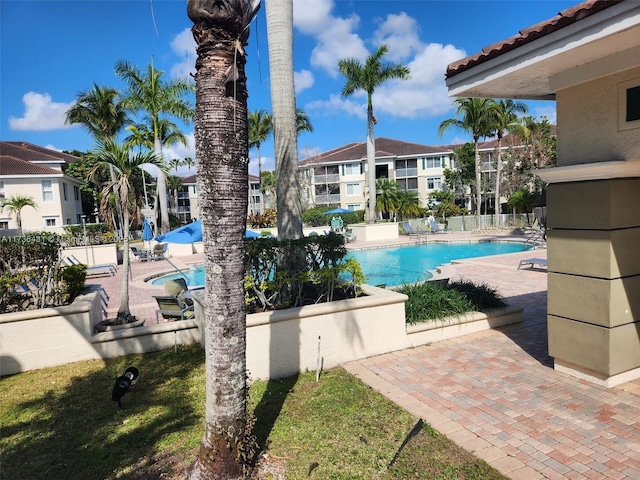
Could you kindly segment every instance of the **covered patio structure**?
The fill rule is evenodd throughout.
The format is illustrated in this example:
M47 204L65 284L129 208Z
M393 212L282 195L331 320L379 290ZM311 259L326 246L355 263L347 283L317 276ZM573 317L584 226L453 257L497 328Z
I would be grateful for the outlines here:
M548 329L549 353L554 359L554 368L605 386L612 386L640 377L640 195L640 2L633 0L610 1L590 0L563 11L553 18L523 30L518 34L450 65L445 78L451 96L543 100L555 100L557 109L557 167L536 172L547 182L548 296Z

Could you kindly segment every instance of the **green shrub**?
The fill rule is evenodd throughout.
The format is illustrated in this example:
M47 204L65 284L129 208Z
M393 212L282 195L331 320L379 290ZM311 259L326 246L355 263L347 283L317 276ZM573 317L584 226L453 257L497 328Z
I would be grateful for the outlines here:
M304 225L312 227L316 227L329 226L333 215L327 215L324 213L335 208L333 207L322 206L324 207L315 207L302 213L302 220ZM354 212L335 215L342 218L345 226L351 224L362 223L364 218L364 210L359 210Z
M476 285L472 282L466 281L450 282L446 287L434 282L427 282L412 284L405 284L395 290L408 296L408 300L405 304L406 322L410 324L439 320L452 316L458 316L467 313L492 308L504 307L506 303L496 290L484 284Z

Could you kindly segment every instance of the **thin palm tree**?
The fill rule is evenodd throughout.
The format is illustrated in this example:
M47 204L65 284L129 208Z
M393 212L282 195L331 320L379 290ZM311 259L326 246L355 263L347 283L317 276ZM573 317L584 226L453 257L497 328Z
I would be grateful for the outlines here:
M414 190L399 190L398 195L398 214L402 220L408 217L415 217L419 215L423 212L423 208L421 204L421 200L418 191Z
M289 0L266 0L266 15L270 72L271 95L274 135L276 174L276 196L278 237L282 239L294 239L303 237L302 220L302 205L298 172L296 106L293 61L293 2Z
M266 141L273 131L273 125L271 116L265 109L261 109L250 112L248 118L248 122L249 148L256 148L258 157L258 175L261 180L262 175L261 144ZM261 184L258 185L261 189Z
M260 5L259 0L240 0L224 3L225 8L215 7L215 14L209 11L201 0L187 0L187 14L194 24L192 32L197 45L195 139L198 167L197 186L205 256L205 279L203 333L206 354L205 367L206 382L205 429L197 459L187 478L201 480L216 478L243 479L251 446L247 423L246 384L246 318L243 282L244 276L245 235L248 203L248 137L247 98L244 49L249 35L248 27Z
M491 135L492 127L491 120L495 102L493 99L475 98L459 98L454 101L456 108L456 117L442 121L439 126L439 135L442 136L447 129L454 127L471 133L473 138L475 157L475 168L476 214L479 222L482 197L481 174L478 148L478 144L480 137Z
M15 214L17 226L17 231L18 235L22 235L23 231L22 226L22 217L21 212L26 207L31 207L37 210L38 206L35 200L29 196L15 195L3 201L1 210L7 210L10 215Z
M383 63L382 59L388 51L387 45L381 45L375 53L370 55L363 64L356 59L343 59L338 62L339 70L346 80L342 90L342 96L347 97L362 89L367 95L367 159L369 196L368 217L368 223L375 223L376 217L376 185L375 162L375 145L374 126L377 122L373 112L372 96L376 88L388 81L394 79L406 80L410 78L410 71L408 67L400 64L389 64Z
M129 229L134 207L137 203L133 186L131 181L136 169L140 168L144 164L154 165L160 169L164 169L162 160L152 152L144 153L132 153L130 148L109 138L97 142L97 146L91 151L99 161L90 173L90 177L94 176L102 164L112 166L116 174L116 179L104 185L102 194L102 202L108 202L111 192L115 193L124 216L123 229L123 279L121 287L121 301L116 318L111 323L116 324L130 323L136 319L130 313L129 299Z
M126 61L121 60L116 63L116 74L126 82L128 88L123 99L123 103L127 109L135 113L145 111L145 121L149 131L153 132L154 150L158 157L163 158L163 148L167 143L167 139L163 134L163 123L167 120L167 116L175 117L184 122L188 123L192 121L194 113L193 108L187 96L194 91L194 86L188 81L182 79L162 80L163 72L155 69L152 63L148 65L146 73L142 73L139 68ZM166 179L162 169L158 169L157 188L156 188L159 201L161 225L161 232L166 233L170 229L167 200ZM187 146L186 139L182 135L182 143ZM165 123L165 134L169 131ZM180 133L176 127L175 131Z
M495 188L495 225L499 227L500 205L500 190L502 157L502 139L505 132L513 132L519 134L523 133L522 123L518 119L518 113L526 114L529 109L525 103L508 99L500 99L493 106L493 127L496 133L497 139L496 179Z

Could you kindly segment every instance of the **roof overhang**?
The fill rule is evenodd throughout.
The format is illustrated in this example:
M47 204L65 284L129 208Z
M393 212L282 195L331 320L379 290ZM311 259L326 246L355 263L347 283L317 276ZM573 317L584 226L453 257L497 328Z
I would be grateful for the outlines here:
M640 1L623 1L521 45L517 47L479 61L471 59L468 66L450 74L446 81L451 97L511 98L515 99L554 100L557 92L561 89L640 65ZM466 59L456 63L464 65Z

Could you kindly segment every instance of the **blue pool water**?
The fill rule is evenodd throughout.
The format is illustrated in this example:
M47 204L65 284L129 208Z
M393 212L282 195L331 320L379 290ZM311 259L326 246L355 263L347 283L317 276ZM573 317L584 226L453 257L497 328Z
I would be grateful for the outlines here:
M367 283L371 285L384 284L388 286L399 285L429 279L432 275L428 272L456 259L460 259L519 252L532 248L521 243L497 242L472 242L470 243L432 243L407 246L351 251L348 256L356 259L360 264L367 279ZM161 285L165 280L178 277L185 277L189 286L204 286L204 268L202 264L192 269L177 273L159 277L150 282L156 285Z

